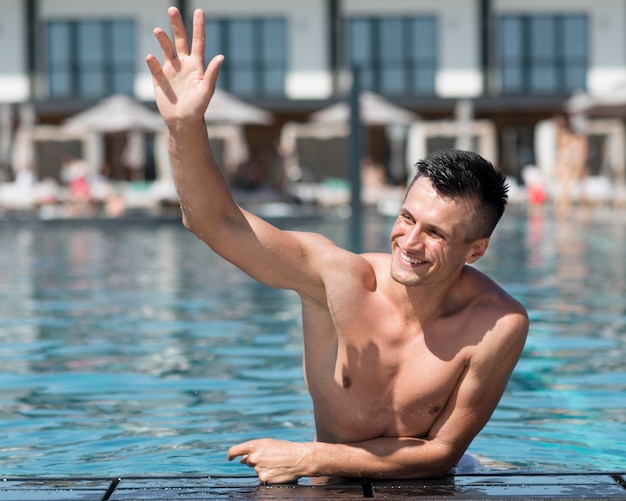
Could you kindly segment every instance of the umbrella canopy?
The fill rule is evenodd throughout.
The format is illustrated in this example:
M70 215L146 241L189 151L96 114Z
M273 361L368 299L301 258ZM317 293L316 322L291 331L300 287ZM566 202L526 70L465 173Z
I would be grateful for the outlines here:
M242 125L245 124L257 124L266 125L272 123L273 117L271 113L263 109L250 104L221 89L216 88L210 104L205 114L205 121L208 123L225 123Z
M80 132L89 131L105 133L125 132L133 130L156 131L163 128L164 123L159 113L151 110L129 96L121 94L116 94L103 100L94 106L67 119L64 123L64 129L73 132Z
M618 118L626 117L626 81L616 86L610 91L600 94L596 94L581 92L575 93L565 104L566 111L571 114L585 114L592 117L605 118L613 117Z
M408 125L419 119L418 115L410 111L400 107L392 103L380 95L367 91L363 91L359 97L360 112L362 122L367 125L384 125L403 124ZM348 123L350 116L350 108L348 102L340 102L313 113L310 117L311 121L325 123Z

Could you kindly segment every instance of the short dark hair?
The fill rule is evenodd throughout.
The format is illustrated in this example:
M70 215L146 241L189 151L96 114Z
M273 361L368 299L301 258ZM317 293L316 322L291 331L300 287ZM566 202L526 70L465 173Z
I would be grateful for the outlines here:
M503 214L507 203L509 187L504 176L488 161L479 155L473 152L454 149L445 149L435 151L415 164L416 172L407 189L407 193L418 178L427 177L432 183L437 192L443 197L454 199L464 199L476 203L477 213L481 216L477 230L480 234L478 238L489 237L492 233Z

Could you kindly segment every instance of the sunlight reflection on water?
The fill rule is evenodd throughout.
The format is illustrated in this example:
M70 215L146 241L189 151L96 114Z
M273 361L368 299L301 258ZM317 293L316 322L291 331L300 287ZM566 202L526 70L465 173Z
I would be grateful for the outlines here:
M81 225L56 223L16 225L0 224L0 458L4 475L71 475L221 473L250 473L240 465L226 463L225 453L229 445L260 436L311 441L315 429L301 368L300 307L296 294L262 287L214 255L177 223L146 225ZM503 468L614 471L626 469L626 413L624 409L626 334L626 223L605 218L558 220L549 217L530 219L512 209L493 236L488 254L476 264L527 306L533 323L524 355L493 418L469 450ZM311 218L299 221L279 220L282 226L323 232L342 246L350 246L349 220ZM368 215L362 232L364 250L386 251L392 220Z

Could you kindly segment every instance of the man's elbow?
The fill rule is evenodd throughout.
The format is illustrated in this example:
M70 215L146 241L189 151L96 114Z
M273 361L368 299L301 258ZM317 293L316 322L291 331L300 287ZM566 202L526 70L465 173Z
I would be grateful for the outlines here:
M182 224L184 228L192 233L196 234L194 226L186 214L185 211L182 211Z
M463 454L452 451L440 451L436 454L430 456L427 460L422 459L417 462L409 460L403 464L397 463L393 472L389 472L384 474L381 471L380 478L403 480L438 478L447 475L457 464Z
M184 228L193 234L198 238L203 241L208 243L209 235L206 234L206 225L202 225L200 224L192 218L188 217L187 213L183 209L182 214L182 224Z
M457 464L460 459L455 457L454 459L447 458L434 465L431 474L431 478L436 478L441 477L450 473Z
M430 463L426 465L420 465L400 467L398 473L385 474L380 476L381 479L406 480L427 479L439 478L448 474L454 467L457 464L453 462L451 463Z
M190 231L191 231L189 220L188 220L184 211L181 211L181 219L183 227Z
M458 463L455 461L451 461L447 460L433 463L426 468L416 472L416 478L437 478L442 477L450 473L456 465Z
M444 476L450 473L453 469L463 457L464 451L460 451L446 448L442 448L429 462L426 468L421 468L415 472L419 476L416 478L436 478Z

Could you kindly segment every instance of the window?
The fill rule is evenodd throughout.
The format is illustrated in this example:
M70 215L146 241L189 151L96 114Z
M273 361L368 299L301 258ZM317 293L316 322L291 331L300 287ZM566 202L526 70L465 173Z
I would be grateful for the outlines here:
M525 16L508 15L500 17L498 24L499 71L502 94L560 95L570 95L574 90L585 90L588 60L588 24L586 15L547 15Z
M46 58L50 98L99 98L116 93L132 94L135 69L135 26L132 20L55 20L47 23L47 45Z
M216 54L224 54L225 60L220 70L218 85L228 91L241 96L284 96L285 77L287 56L286 41L286 22L281 18L242 18L240 19L207 19L206 24L206 57L207 61Z
M348 20L347 38L346 42L348 66L360 68L362 87L386 95L397 96L433 95L435 91L437 23L434 17L378 17L374 18L356 17Z

